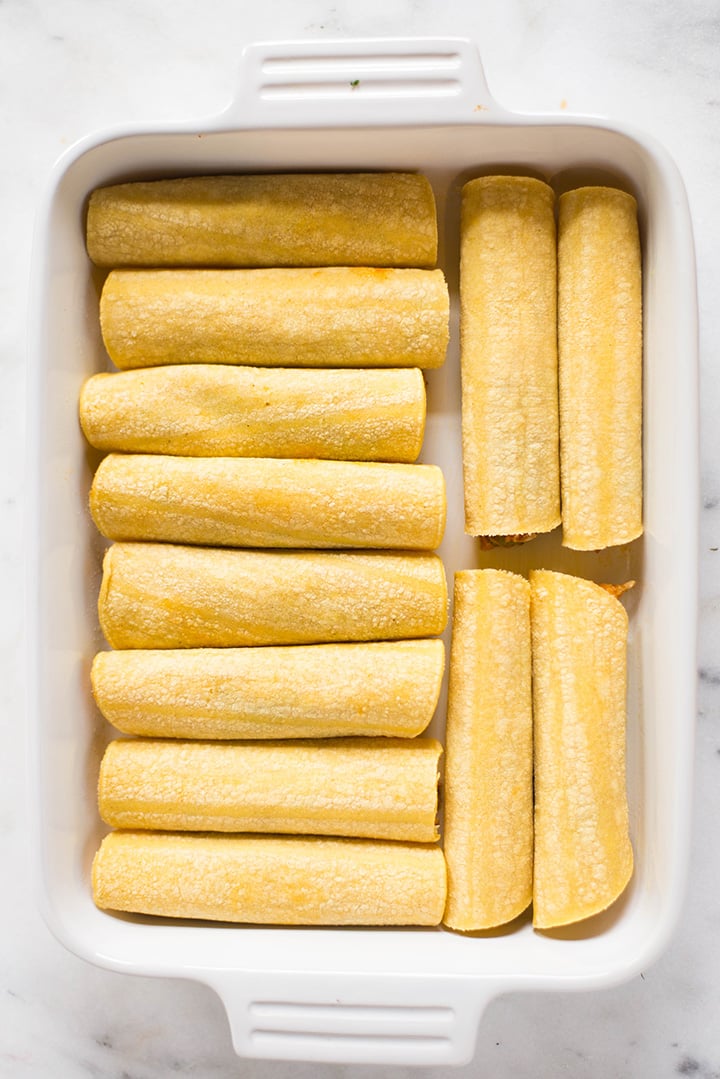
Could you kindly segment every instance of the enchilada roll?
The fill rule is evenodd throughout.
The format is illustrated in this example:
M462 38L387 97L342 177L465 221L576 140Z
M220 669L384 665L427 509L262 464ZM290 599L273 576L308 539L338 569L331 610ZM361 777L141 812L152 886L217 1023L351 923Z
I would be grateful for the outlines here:
M385 739L361 738L279 742L224 742L118 739L108 745L99 768L98 803L102 820L111 827L172 831L266 833L349 836L429 843L437 840L438 764L442 747L435 739Z
M307 925L438 925L442 916L446 887L445 861L440 847L358 839L288 836L229 836L121 831L105 836L92 864L93 899L99 908L169 917L264 924Z
M90 196L87 220L87 248L91 260L100 266L303 266L336 265L434 267L437 255L437 227L434 195L427 178L417 173L313 173L203 176L112 185L96 189Z
M210 363L281 367L407 367L434 368L443 365L448 341L449 297L443 271L365 267L321 267L317 268L130 270L113 270L105 281L100 302L101 333L110 358L121 369L185 363Z
M633 856L629 835L625 756L626 722L626 669L627 615L620 601L602 587L590 581L551 571L533 571L530 576L533 665L535 820L533 923L539 929L572 923L604 910L622 893L632 874Z
M462 395L462 442L465 500L465 532L484 537L520 537L550 531L560 524L556 321L556 240L553 191L547 184L529 177L489 176L470 181L463 187L461 216L460 315Z
M415 737L429 725L438 703L444 669L444 646L441 639L212 649L111 650L98 653L92 663L91 680L94 698L105 719L126 734L166 738L241 739L316 738L349 735Z
M90 492L90 511L100 533L113 540L143 540L228 547L319 548L363 548L432 550L441 543L447 514L443 472L436 466L334 461L246 458L191 458L154 455L110 454L98 466Z
M205 548L155 543L114 543L105 554L98 607L101 629L113 648L186 648L400 639L431 636L442 632L447 622L447 591L443 563L436 555L421 553L287 551Z
M580 550L593 550L629 542L642 533L642 305L641 257L635 198L622 191L604 187L587 187L563 193L559 201L559 305L558 309L563 545Z
M425 383L420 369L349 369L251 368L238 366L185 364L95 375L85 382L80 396L80 422L87 441L99 450L195 456L228 456L370 460L412 463L422 448L426 415Z
M526 909L532 899L533 845L531 662L529 584L521 575L488 569L458 572L455 577L453 626L446 739L444 847L448 869L448 896L443 922L451 928L468 931L485 929L508 922Z

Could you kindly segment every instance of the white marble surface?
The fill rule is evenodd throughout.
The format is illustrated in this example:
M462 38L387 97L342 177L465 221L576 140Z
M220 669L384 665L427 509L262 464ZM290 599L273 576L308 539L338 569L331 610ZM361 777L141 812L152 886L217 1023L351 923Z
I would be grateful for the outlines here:
M720 399L718 281L720 157L720 12L714 0L602 0L590 6L571 0L338 0L268 0L263 4L227 0L0 0L0 196L3 254L0 264L0 461L0 565L3 599L0 620L0 721L2 732L0 804L0 1079L153 1079L177 1073L216 1079L370 1075L372 1069L240 1061L233 1055L223 1008L210 991L196 984L126 977L90 967L66 952L50 935L36 911L28 847L23 674L23 471L26 326L30 243L34 212L50 166L64 149L83 134L121 122L164 121L217 113L232 93L239 51L248 40L413 34L468 35L480 45L491 90L502 104L518 111L576 110L624 118L658 137L677 160L687 184L696 229L701 323L702 403L702 472L700 674L693 850L688 895L681 924L667 953L640 977L619 989L576 995L513 995L492 1003L480 1028L476 1060L457 1074L545 1078L720 1076L720 846L716 841L720 806L720 620Z

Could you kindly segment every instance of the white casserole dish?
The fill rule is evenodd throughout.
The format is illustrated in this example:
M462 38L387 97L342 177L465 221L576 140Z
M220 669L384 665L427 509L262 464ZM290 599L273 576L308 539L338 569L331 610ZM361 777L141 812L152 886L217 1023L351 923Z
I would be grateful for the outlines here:
M202 126L119 130L86 139L66 153L55 169L37 227L31 314L30 449L33 482L29 561L30 722L35 781L36 842L43 913L55 935L78 956L121 972L194 978L215 988L226 1005L236 1052L253 1057L403 1064L460 1064L471 1058L482 1009L495 994L518 989L584 989L618 983L645 968L663 948L679 916L688 854L694 705L698 494L696 294L691 224L682 180L663 149L636 132L598 119L512 115L490 98L474 46L467 41L422 39L256 45L243 52L238 98L227 111ZM88 676L92 654L103 646L95 611L103 546L85 508L96 457L84 442L77 421L77 397L84 378L108 365L100 339L97 311L99 282L84 249L84 209L90 190L110 182L199 172L409 169L429 175L439 204L440 259L453 295L452 340L445 369L428 374L429 412L423 459L442 465L448 485L449 521L442 552L448 574L478 564L561 569L604 581L638 580L630 596L628 782L636 871L627 893L608 911L574 928L537 934L525 916L503 931L466 936L440 930L298 929L172 923L100 912L92 902L88 871L102 832L95 805L99 757L111 734L92 704ZM513 551L482 554L463 532L457 308L459 189L472 175L509 169L539 173L561 187L599 180L626 186L639 198L644 263L645 351L644 401L645 535L631 546L596 555L563 551L556 533ZM442 701L431 732L442 736Z

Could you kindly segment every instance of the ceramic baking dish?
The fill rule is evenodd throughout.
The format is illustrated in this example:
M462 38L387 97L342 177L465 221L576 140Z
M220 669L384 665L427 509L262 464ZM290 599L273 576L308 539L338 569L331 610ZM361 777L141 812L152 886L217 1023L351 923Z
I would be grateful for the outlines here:
M57 164L37 228L31 313L30 440L34 506L30 534L30 678L36 829L43 913L56 936L77 955L117 971L198 979L216 989L226 1005L236 1052L253 1057L406 1064L459 1064L472 1057L479 1018L489 999L508 990L581 989L610 985L635 975L659 954L680 914L688 848L695 679L696 565L698 504L696 295L692 232L684 188L676 168L659 145L623 125L592 118L510 114L491 100L474 46L467 41L422 39L254 45L242 54L240 92L226 112L202 125L117 130L84 140ZM207 172L351 170L422 170L432 180L439 208L440 260L452 291L452 341L445 368L428 374L429 414L423 459L443 466L448 486L449 522L441 552L448 573L479 564L562 569L603 581L637 580L630 595L628 779L636 870L628 891L609 911L573 928L538 934L524 916L502 931L465 936L439 930L278 928L173 923L101 912L92 904L89 867L102 832L95 805L97 763L111 733L94 708L88 688L89 661L103 645L95 612L103 545L85 509L95 458L81 436L76 417L79 388L88 375L107 366L97 324L99 283L84 250L84 212L89 191L109 182ZM513 551L484 555L463 532L459 419L457 308L459 190L465 179L484 173L510 170L545 176L559 190L582 182L605 181L631 189L639 201L644 261L645 355L644 390L645 534L629 546L596 555L563 551L556 533ZM432 731L443 736L442 701Z

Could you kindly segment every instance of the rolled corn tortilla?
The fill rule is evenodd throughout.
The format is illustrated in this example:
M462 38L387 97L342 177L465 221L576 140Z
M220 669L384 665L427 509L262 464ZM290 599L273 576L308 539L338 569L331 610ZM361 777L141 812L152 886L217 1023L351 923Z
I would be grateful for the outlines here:
M623 892L633 872L633 855L629 836L625 762L627 614L619 601L602 587L590 581L550 571L534 571L530 573L533 668L535 783L535 822L533 924L541 929L569 924L604 910Z
M207 176L120 184L97 189L90 196L87 221L87 250L92 261L101 266L300 266L339 265L432 267L437 258L437 227L434 195L427 179L415 173L376 173Z
M416 737L429 725L437 706L444 669L444 646L441 639L250 648L104 651L95 656L91 672L92 693L104 718L125 734L170 738L249 739L316 738L347 735Z
M208 836L144 832L113 832L104 838L92 864L93 899L99 908L168 917L265 924L306 925L437 925L442 917L446 886L445 861L440 847L367 840L285 836Z
M559 273L558 318L563 544L575 550L593 550L629 542L642 534L642 290L641 257L635 198L623 191L602 187L588 187L567 192L559 198L558 269Z
M438 466L363 462L241 458L196 458L110 454L98 466L90 492L90 511L100 533L113 540L143 540L228 547L319 548L363 548L431 550L440 545L445 527L446 505L444 477Z
M461 219L460 312L462 397L462 435L466 532L477 537L519 536L550 531L560 523L556 325L556 242L553 192L547 184L529 177L489 176L470 181L463 187Z
M442 632L447 622L447 593L443 562L435 555L421 553L268 551L206 548L148 543L114 543L106 552L98 607L101 629L113 648L185 648L399 639L431 636Z
M533 868L532 720L530 612L530 589L525 577L495 569L461 571L455 575L453 625L446 738L444 845L448 871L448 896L443 922L451 928L465 931L482 930L509 922L531 903Z
M349 836L430 843L438 839L437 816L438 765L442 747L435 739L358 739L242 743L122 739L109 743L101 762L98 790L99 811L104 823L117 828L181 831L258 832L292 834Z
M190 364L93 375L83 386L80 399L80 422L87 441L99 450L198 456L280 457L415 462L422 446L426 414L425 384L420 369L353 370L264 368Z
M115 270L108 275L101 294L100 316L103 339L111 360L121 369L188 363L209 363L280 367L407 367L434 368L443 365L448 341L449 297L443 271L365 267L290 268L243 270Z

